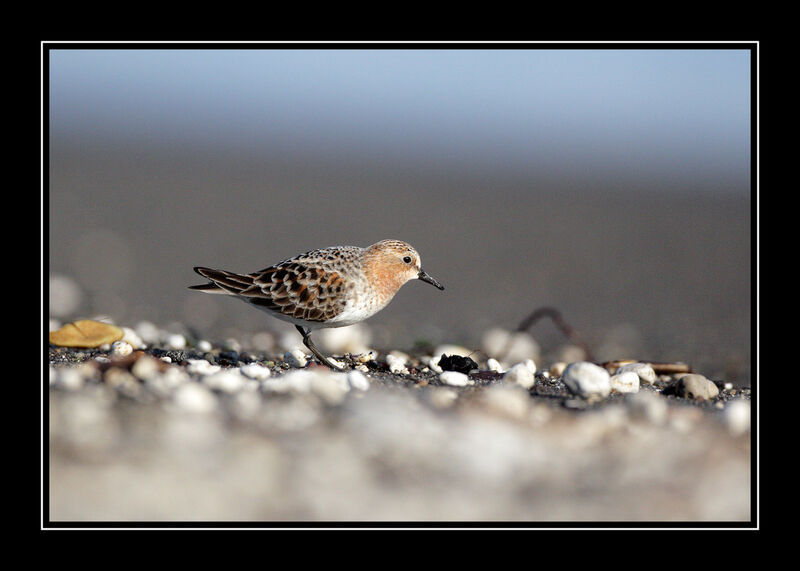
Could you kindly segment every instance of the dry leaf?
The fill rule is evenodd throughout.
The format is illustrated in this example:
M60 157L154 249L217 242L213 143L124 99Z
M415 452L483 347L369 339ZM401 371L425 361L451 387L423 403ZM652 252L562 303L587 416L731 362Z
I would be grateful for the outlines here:
M66 324L59 329L49 333L49 342L54 345L69 347L79 347L83 348L98 347L107 343L112 343L121 339L125 335L122 329L113 325L91 320L80 320L75 322Z

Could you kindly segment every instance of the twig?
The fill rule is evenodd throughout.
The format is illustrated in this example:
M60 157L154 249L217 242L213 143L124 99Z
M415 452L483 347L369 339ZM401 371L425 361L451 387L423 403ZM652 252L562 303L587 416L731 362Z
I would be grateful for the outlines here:
M537 321L543 317L548 317L552 319L554 323L567 339L580 347L584 352L585 356L588 361L594 361L591 350L587 344L574 328L567 324L558 310L552 307L542 307L535 310L519 324L516 331L521 332L526 331Z

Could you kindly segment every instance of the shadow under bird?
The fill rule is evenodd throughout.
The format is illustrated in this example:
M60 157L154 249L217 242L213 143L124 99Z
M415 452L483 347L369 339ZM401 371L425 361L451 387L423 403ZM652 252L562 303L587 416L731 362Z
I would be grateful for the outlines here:
M193 290L233 296L260 309L277 318L292 323L302 335L305 346L324 364L333 369L339 369L311 341L310 334L313 330L351 325L365 320L384 308L407 281L417 278L444 291L444 286L422 269L420 256L412 246L399 240L383 240L368 247L338 246L309 251L256 272L245 274L196 266L193 270L210 281L205 284L189 286Z

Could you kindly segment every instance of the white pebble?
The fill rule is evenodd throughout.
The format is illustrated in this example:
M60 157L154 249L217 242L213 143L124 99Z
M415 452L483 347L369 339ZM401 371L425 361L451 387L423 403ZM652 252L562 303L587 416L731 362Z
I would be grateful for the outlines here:
M510 362L519 362L528 359L535 361L540 358L540 348L538 344L531 335L526 332L512 332L499 328L493 328L484 333L482 337L482 347L485 353L496 358L501 361Z
M750 403L742 399L737 399L730 402L727 406L723 415L724 421L730 433L734 435L740 435L750 430L751 424L751 414Z
M83 385L86 378L84 373L80 367L62 367L58 369L58 374L56 380L56 385L64 389L72 391L79 390Z
M350 389L346 373L328 372L315 372L311 377L311 389L313 393L320 397L326 402L333 405L341 403Z
M567 365L565 362L556 362L551 365L549 372L552 376L557 377L561 377Z
M215 410L217 405L217 400L213 393L207 388L201 384L190 382L182 385L176 390L173 396L173 403L181 410L192 413L209 413Z
M528 416L530 408L530 398L528 392L520 386L511 384L497 384L491 386L482 393L481 397L484 404L489 411L500 416L511 418L518 420L523 420Z
M469 384L469 377L465 374L460 372L454 371L445 371L439 374L439 379L444 383L448 385L455 386L465 386Z
M452 389L443 387L433 387L429 393L430 402L437 408L442 409L452 406L458 398L458 392Z
M241 343L237 339L233 338L227 338L223 344L223 349L227 351L232 351L237 353L241 352Z
M627 402L632 416L642 418L656 425L661 425L666 421L668 414L668 405L664 397L650 391L645 390L632 395Z
M149 379L158 374L159 372L159 363L157 359L148 355L144 355L137 359L131 368L131 373L136 377L143 380Z
M111 344L111 354L115 356L126 356L132 353L133 347L128 342L122 341L117 341Z
M709 400L718 396L719 391L715 384L704 376L700 374L689 373L684 375L679 378L676 384L676 391L678 395L687 398L697 400Z
M358 390L365 391L370 388L370 383L366 376L362 372L358 370L352 370L347 373L347 379L351 387Z
M220 366L211 364L210 362L204 359L187 359L188 364L186 368L189 373L196 374L207 375L212 374L220 370Z
M438 374L443 372L443 369L438 365L441 355L430 357L423 359L423 360L432 371Z
M163 396L168 395L177 387L189 381L189 375L181 368L176 366L172 366L167 368L163 371L157 374L151 375L143 380L149 388L153 390L158 394Z
M296 348L290 351L284 352L284 361L294 368L303 368L307 365L307 360L304 354L301 350Z
M377 359L377 352L373 350L368 351L358 355L356 359L359 362L363 364Z
M534 384L535 380L534 376L535 368L533 372L528 362L525 362L514 364L505 374L504 379L507 382L517 384L526 389L530 389Z
M487 366L488 370L496 372L501 373L505 372L503 368L497 360L493 358L489 358L487 361Z
M616 374L620 374L626 372L635 372L641 382L650 385L655 384L657 377L651 365L644 363L630 363L617 367Z
M640 385L640 378L636 372L628 370L614 375L610 377L610 383L611 389L619 393L635 393L639 391Z
M205 340L199 340L196 345L197 350L199 351L206 352L211 351L212 347L212 345L209 341Z
M564 346L560 349L557 357L560 361L568 363L580 361L584 360L586 357L586 353L584 349L574 345L569 344Z
M170 349L180 350L186 348L186 340L183 335L178 333L168 335L165 341L166 346Z
M143 342L151 345L159 342L160 338L160 332L157 326L150 322L146 321L139 322L135 328L135 332Z
M572 363L566 367L562 376L563 381L572 393L585 398L604 397L608 396L611 390L609 373L603 368L590 362L581 361Z
M73 314L80 306L82 298L82 293L80 288L76 282L68 277L56 274L49 275L49 309L51 314L61 317Z
M250 363L242 366L239 369L242 374L252 379L261 380L268 378L271 374L270 369L257 363Z
M203 377L203 383L210 388L219 390L226 393L234 393L242 389L245 383L245 378L241 375L237 369L224 369L210 375Z
M121 341L126 342L131 345L135 349L140 349L145 347L141 337L136 333L136 331L128 327L122 327L124 333Z
M332 328L324 329L318 332L319 343L323 351L339 355L364 353L369 351L369 345L371 342L371 333L367 326L361 323L339 328Z
M405 366L407 361L407 357L403 355L397 353L393 351L386 356L386 361L389 367L389 372L396 374L408 374L408 371Z
M311 377L316 374L306 369L295 369L277 377L270 377L262 382L262 388L267 391L281 393L293 392L302 394L310 392L311 384Z
M261 397L258 393L251 391L240 391L231 399L231 408L234 414L238 417L245 420L250 420L254 418L261 408Z

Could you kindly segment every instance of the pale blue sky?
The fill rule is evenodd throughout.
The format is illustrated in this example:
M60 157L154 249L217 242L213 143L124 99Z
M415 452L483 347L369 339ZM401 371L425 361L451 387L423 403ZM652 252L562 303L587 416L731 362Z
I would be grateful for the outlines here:
M385 160L409 158L435 163L522 169L550 166L627 170L648 165L656 170L749 175L750 154L750 52L745 50L507 49L254 50L250 49L100 50L51 50L50 55L50 127L54 137L67 133L159 143L250 149L278 147L310 153L343 153Z

